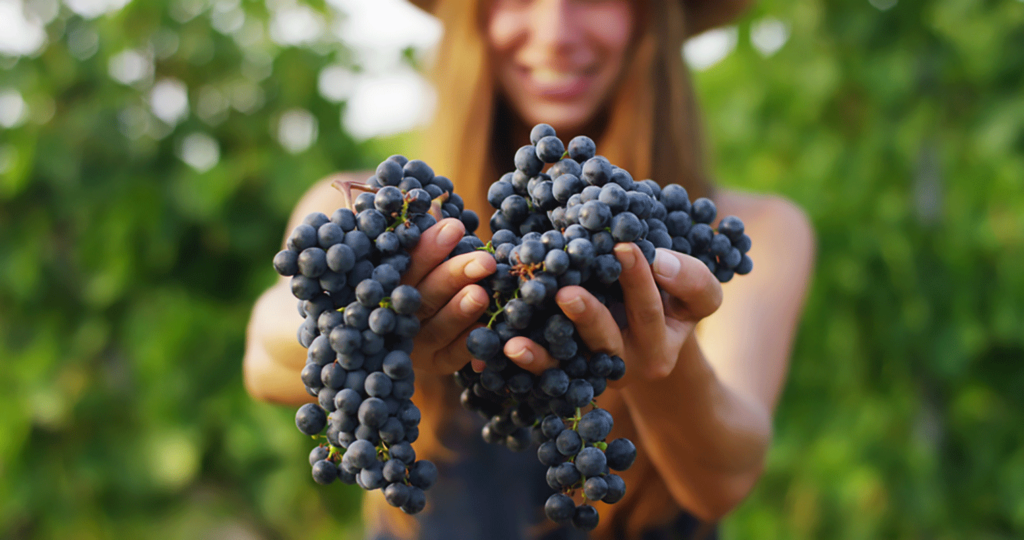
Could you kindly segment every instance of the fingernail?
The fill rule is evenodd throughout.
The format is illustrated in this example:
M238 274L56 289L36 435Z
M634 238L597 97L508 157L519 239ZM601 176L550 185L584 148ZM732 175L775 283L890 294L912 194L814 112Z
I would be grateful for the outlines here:
M442 227L438 235L438 242L442 244L452 244L457 243L462 236L461 228L457 225L456 221L450 221Z
M491 273L479 260L473 260L464 267L464 274L471 279L478 279L486 276Z
M473 294L466 294L460 302L459 306L462 311L467 314L475 313L486 306L475 299Z
M636 259L635 254L631 245L626 243L620 243L615 246L614 250L622 267L623 271L630 270L636 263Z
M533 362L534 358L531 352L527 348L523 348L517 352L507 355L512 359L521 366L525 366L530 364Z
M663 278L668 279L674 278L678 274L681 265L679 259L662 248L657 248L653 268L656 273Z
M574 297L566 302L560 303L560 307L562 308L564 312L574 314L578 314L583 313L586 307L582 299L578 297Z

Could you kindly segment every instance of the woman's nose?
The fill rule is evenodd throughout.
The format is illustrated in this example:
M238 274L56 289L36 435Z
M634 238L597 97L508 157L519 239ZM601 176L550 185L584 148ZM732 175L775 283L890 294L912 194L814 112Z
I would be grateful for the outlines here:
M575 43L580 37L580 29L577 21L573 16L573 3L577 0L534 0L530 19L530 39L537 45L553 50L563 49Z

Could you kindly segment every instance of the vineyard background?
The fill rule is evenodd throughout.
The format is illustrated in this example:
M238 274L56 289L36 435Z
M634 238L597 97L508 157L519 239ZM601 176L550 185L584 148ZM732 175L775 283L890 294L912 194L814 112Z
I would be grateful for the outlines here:
M366 54L344 38L344 13L359 1L310 2L235 0L65 0L0 0L0 89L0 405L0 538L358 538L358 489L314 487L305 460L309 445L294 430L291 410L255 402L243 392L241 369L245 325L253 300L275 279L270 264L292 204L313 181L333 171L366 167L395 151L410 151L410 135L370 136L353 105L352 81L366 71ZM731 28L713 33L688 51L704 112L716 176L724 186L786 194L809 211L820 243L817 272L798 340L765 476L749 499L723 523L724 539L1020 538L1024 533L1024 113L1024 2L1016 0L764 0ZM407 75L425 62L430 36L410 35L409 46L396 52L396 80L419 84Z

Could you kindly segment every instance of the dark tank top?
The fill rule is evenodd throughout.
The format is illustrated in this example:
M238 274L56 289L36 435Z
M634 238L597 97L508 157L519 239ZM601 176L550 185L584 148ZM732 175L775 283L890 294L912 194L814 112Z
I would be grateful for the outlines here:
M587 534L568 525L552 528L543 513L543 505L552 492L545 479L546 467L539 462L533 449L514 453L503 446L485 443L479 433L485 422L477 415L459 409L454 411L443 441L447 447L458 454L459 458L445 463L437 463L439 473L437 482L428 492L428 507L417 516L419 540L587 540ZM640 539L622 539L629 540L717 540L717 531L701 527L701 523L687 512L682 511L670 525L645 531ZM386 532L379 532L368 537L373 540L395 540Z

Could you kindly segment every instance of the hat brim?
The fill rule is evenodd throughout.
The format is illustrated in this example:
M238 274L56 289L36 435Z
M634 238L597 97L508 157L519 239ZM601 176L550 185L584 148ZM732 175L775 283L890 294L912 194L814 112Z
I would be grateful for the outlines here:
M739 16L752 4L754 0L682 0L687 19L687 34L692 36L713 28L724 25L734 20ZM412 4L429 13L433 13L439 0L409 0Z

